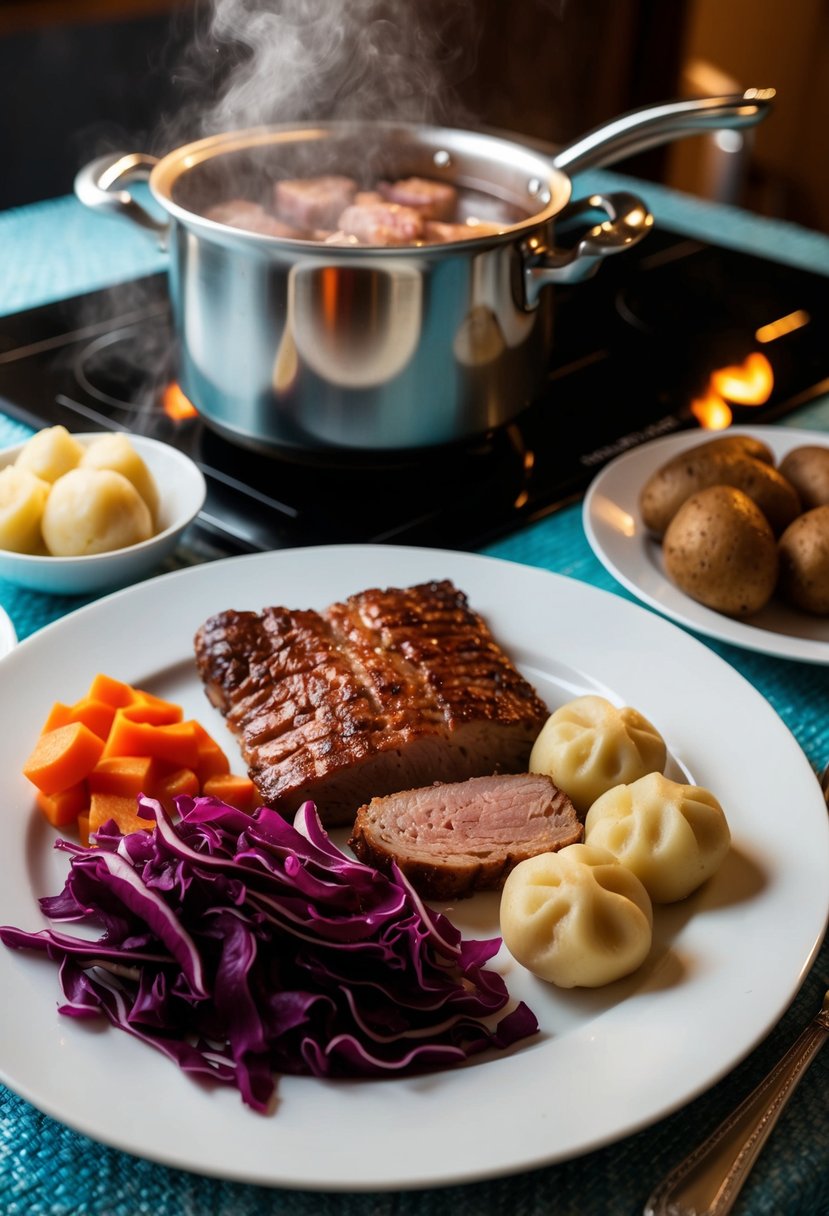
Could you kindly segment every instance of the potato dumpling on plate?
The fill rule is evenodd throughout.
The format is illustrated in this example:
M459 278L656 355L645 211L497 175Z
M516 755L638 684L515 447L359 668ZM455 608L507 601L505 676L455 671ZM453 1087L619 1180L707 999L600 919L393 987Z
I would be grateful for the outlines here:
M44 506L41 527L44 541L52 556L70 557L102 553L130 546L149 539L154 531L149 508L131 482L122 474L110 469L75 468L61 477L53 486Z
M531 752L529 771L548 775L570 798L581 818L602 793L618 784L631 782L651 771L663 771L667 758L666 744L660 733L639 711L631 707L618 708L605 698L597 695L585 695L568 702L552 713L537 737Z
M553 853L542 854L519 863L507 877L501 896L500 926L504 944L512 956L535 975L560 987L599 987L635 971L647 957L652 943L652 904L645 888L632 871L619 864L608 851L576 843Z
M606 792L590 808L585 821L585 843L608 851L640 879L654 903L666 903L684 899L717 871L730 848L730 831L721 805L711 792L703 788L674 781L654 772L628 785L621 785Z
M714 485L698 492L684 502L668 525L662 546L665 569L672 581L689 596L710 608L736 618L747 618L765 606L774 592L778 573L778 553L774 532L762 511L741 489L727 485Z

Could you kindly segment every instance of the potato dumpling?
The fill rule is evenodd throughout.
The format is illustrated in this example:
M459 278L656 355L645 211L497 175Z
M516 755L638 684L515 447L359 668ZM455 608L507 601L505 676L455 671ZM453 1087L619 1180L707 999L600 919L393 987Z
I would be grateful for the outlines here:
M505 947L516 960L540 978L564 988L595 987L607 984L636 970L646 958L652 945L652 905L646 889L632 871L620 865L609 852L575 843L555 853L545 853L519 863L507 877L500 902L500 928Z
M824 505L806 512L795 520L784 533L779 542L780 573L778 586L781 596L794 606L811 613L821 615L829 614L829 505Z
M36 553L42 551L41 521L50 488L49 484L27 469L13 464L0 469L0 548L19 553Z
M723 809L713 794L703 788L673 781L660 774L652 773L630 784L618 786L602 795L589 810L585 823L585 844L606 850L640 879L654 903L664 903L684 899L719 869L730 847L730 832Z
M706 444L679 454L656 471L643 486L639 500L640 513L646 528L655 536L662 537L671 521L683 503L692 495L711 486L724 485L736 487L754 501L767 518L776 536L801 512L800 500L792 485L777 470L766 463L742 452Z
M778 571L777 545L771 528L763 513L744 492L732 486L718 484L693 495L680 507L666 531L662 547L666 572L678 587L694 599L710 608L736 618L746 618L759 611L770 599L775 589Z
M556 785L568 795L582 818L594 801L608 789L618 784L631 782L651 771L663 771L667 757L666 744L658 731L639 711L630 707L618 708L605 698L595 695L584 695L565 704L551 714L537 737L531 752L528 770L550 776Z
M76 468L67 473L53 485L46 501L42 519L42 533L49 553L55 556L76 556L106 552L122 548L148 539L153 531L149 508L130 481L120 473L106 469Z
M56 425L39 431L26 441L14 462L17 467L27 469L46 482L52 483L65 473L77 466L84 452L82 444L70 434L64 426Z
M819 506L829 505L829 446L805 445L789 451L780 464L780 471L793 486L799 495L803 510L807 511Z
M154 525L158 522L159 493L153 477L144 460L134 448L127 435L120 433L110 433L94 440L85 448L78 467L87 468L112 469L122 474L131 482L148 506Z

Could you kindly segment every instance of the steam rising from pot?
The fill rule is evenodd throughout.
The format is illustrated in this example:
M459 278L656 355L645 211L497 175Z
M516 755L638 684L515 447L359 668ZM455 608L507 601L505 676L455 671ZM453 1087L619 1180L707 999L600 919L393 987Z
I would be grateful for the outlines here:
M213 95L200 101L196 136L268 123L313 120L390 118L403 121L460 122L466 117L454 94L453 85L469 72L475 53L475 12L468 0L443 0L436 4L413 0L215 0L191 50L191 84L207 85Z

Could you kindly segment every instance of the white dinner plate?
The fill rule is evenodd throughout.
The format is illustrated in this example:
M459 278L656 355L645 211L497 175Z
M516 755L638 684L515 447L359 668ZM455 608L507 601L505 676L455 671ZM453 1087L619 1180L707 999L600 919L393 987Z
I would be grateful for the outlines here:
M660 543L649 535L642 522L638 507L639 492L651 474L671 457L712 437L696 430L654 440L617 457L600 472L590 485L583 503L583 527L594 553L610 573L639 599L664 615L704 635L767 655L820 664L829 664L829 619L798 611L775 599L748 621L735 620L701 605L682 592L665 574ZM738 428L768 444L778 461L791 449L808 443L829 446L829 434L783 427L746 426Z
M13 623L4 609L0 605L0 660L12 650L17 643L17 638Z
M718 873L687 902L656 910L652 955L635 975L600 990L562 991L536 980L501 952L495 960L515 998L524 998L539 1017L541 1033L506 1053L453 1070L409 1079L352 1082L280 1077L273 1114L253 1114L232 1088L205 1089L152 1049L114 1029L60 1017L57 969L41 956L0 948L0 1079L49 1115L99 1141L166 1164L224 1178L287 1187L360 1190L412 1188L472 1181L567 1159L638 1130L679 1107L721 1077L769 1031L796 993L814 958L826 926L829 826L818 784L797 741L758 692L704 644L639 606L571 579L495 559L436 550L373 546L330 546L235 558L164 575L86 606L24 641L5 659L0 701L4 812L0 922L34 930L45 925L36 898L62 889L67 860L50 848L55 834L33 807L32 790L19 771L52 702L80 697L99 670L175 700L239 757L219 715L207 702L191 658L193 633L208 615L226 608L257 609L270 604L317 608L364 588L452 578L552 708L588 691L637 708L665 735L674 767L718 796L730 821L734 847ZM484 938L498 933L497 895L481 895L447 908L465 935Z

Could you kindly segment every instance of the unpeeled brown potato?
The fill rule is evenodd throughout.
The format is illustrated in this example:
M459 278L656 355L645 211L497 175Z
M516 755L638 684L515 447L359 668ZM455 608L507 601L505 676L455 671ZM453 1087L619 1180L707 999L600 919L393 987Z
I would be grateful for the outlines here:
M663 557L668 576L689 596L710 608L736 618L747 618L764 607L774 593L778 572L778 549L770 524L761 510L742 490L732 486L714 485L692 495L683 503L670 522L663 540Z
M41 524L43 538L48 550L53 556L70 557L107 552L144 541L152 535L153 529L149 508L131 482L120 473L107 469L76 468L65 474L53 485L45 504Z
M793 486L799 495L803 510L807 511L819 506L829 505L829 448L816 445L803 445L787 453L779 467L781 473Z
M712 441L681 453L656 470L643 487L639 499L640 512L646 528L656 537L663 537L669 524L681 506L691 495L714 485L734 486L753 500L767 518L775 535L780 535L802 509L796 491L780 472L767 463L736 449Z
M803 513L787 528L779 542L779 558L780 566L779 589L781 596L797 608L819 615L829 614L829 504Z

